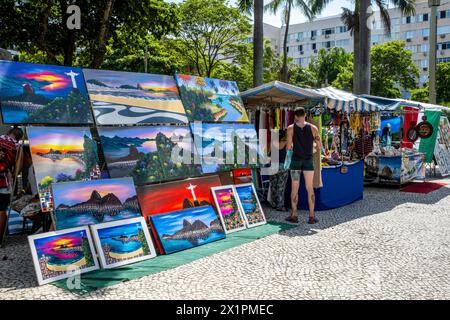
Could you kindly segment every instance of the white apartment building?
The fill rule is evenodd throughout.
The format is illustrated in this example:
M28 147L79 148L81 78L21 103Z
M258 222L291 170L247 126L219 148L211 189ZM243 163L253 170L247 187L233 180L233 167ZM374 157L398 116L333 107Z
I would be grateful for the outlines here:
M416 0L416 14L412 16L402 16L398 9L389 9L391 20L391 36L386 35L377 11L375 11L372 21L373 26L371 38L372 46L393 40L405 40L408 49L413 53L413 59L419 67L421 72L419 81L422 85L428 80L429 22L430 9L426 0ZM288 40L288 56L293 58L295 63L306 67L321 48L343 47L348 52L353 52L353 40L350 33L341 21L340 15L324 18L309 22L291 25L289 29ZM438 62L450 62L450 0L441 0L442 5L438 9L438 47L437 56ZM265 24L264 29L265 37L270 39L273 44L273 49L281 54L283 49L283 39L285 27L278 28ZM278 32L278 41L275 37Z

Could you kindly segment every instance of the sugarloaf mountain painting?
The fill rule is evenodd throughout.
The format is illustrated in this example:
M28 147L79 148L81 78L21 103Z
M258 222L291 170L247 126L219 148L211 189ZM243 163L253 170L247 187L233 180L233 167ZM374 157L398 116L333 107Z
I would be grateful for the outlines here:
M3 122L10 124L88 124L93 123L91 108L89 98L81 68L6 61L0 61L0 100Z
M131 178L121 178L119 179L107 179L84 181L60 183L52 185L55 211L55 224L57 230L80 226L90 225L99 223L108 222L137 217L141 217L140 209L134 185Z
M187 123L187 119L183 105L181 101L175 80L172 76L141 73L123 72L104 70L83 69L88 91L92 102L97 124L102 125L127 124L179 123Z
M196 76L178 74L175 76L180 92L181 98L185 108L187 117L190 121L219 122L249 122L248 116L241 98L236 82Z
M212 206L202 206L169 213L151 216L150 221L160 241L165 253L168 254L226 238L223 230L222 225Z
M32 159L36 178L41 198L41 208L46 211L52 208L52 202L48 195L51 194L51 187L52 183L97 179L100 178L101 174L98 164L99 161L96 142L93 139L89 128L79 127L28 127L27 130L32 155Z
M197 176L201 175L201 166L194 164L191 133L188 127L164 126L142 126L140 127L124 127L120 128L104 127L99 128L99 134L109 173L111 177L119 177L132 176L136 184L142 184L192 176Z
M95 251L88 227L81 227L60 231L37 234L29 237L28 238L39 285L74 276L74 272L81 273L88 272L99 268L95 255Z
M100 224L91 226L94 238L98 251L102 268L111 268L140 261L151 258L156 257L156 252L153 246L146 222L143 217L139 218L130 219Z

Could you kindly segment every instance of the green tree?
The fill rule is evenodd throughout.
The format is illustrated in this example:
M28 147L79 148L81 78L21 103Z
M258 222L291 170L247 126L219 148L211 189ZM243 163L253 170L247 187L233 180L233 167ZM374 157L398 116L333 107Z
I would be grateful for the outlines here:
M421 88L413 89L411 92L411 100L419 102L429 103L429 91L428 87L423 87L425 88Z
M351 59L351 54L347 53L343 48L338 47L334 47L329 50L324 49L320 49L317 57L313 57L311 62L308 67L310 73L315 75L315 78L317 82L317 86L326 86L330 85L334 81L335 81L343 66L346 66Z
M340 66L338 75L337 75L335 80L332 82L332 86L337 88L343 90L351 92L353 88L353 81L354 77L353 70L354 65L353 62L354 56L350 54L350 59L347 61L345 65Z
M450 101L450 62L446 62L444 63L440 63L437 65L436 76L437 103L444 105L448 105ZM426 103L429 102L429 89L427 82L423 88L413 90L411 99L415 101L424 102Z
M239 54L241 47L245 45L244 41L250 33L251 28L247 17L243 14L239 8L230 7L225 0L209 0L206 6L203 0L186 0L181 5L182 18L179 36L183 41L184 46L183 53L191 63L195 66L195 70L198 75L210 77L214 70L221 61L232 60Z
M318 81L316 77L316 74L312 73L310 68L305 68L299 65L297 65L292 69L290 77L290 83L297 86L309 88L316 88L317 86Z

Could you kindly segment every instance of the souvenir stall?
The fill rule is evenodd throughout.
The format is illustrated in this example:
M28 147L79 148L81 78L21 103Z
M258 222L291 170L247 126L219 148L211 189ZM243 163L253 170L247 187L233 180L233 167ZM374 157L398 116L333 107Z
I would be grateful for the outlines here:
M314 184L316 195L316 210L324 210L343 206L363 198L363 162L346 155L347 151L347 144L339 142L340 122L341 115L349 113L353 111L368 112L376 110L376 104L339 90L331 88L317 90L305 89L276 81L247 91L241 95L248 110L256 124L257 129L266 129L279 130L281 136L285 135L281 132L294 122L294 108L303 105L308 111L308 120L316 125L322 132L322 140L325 146L321 157L315 160L316 168L320 169L320 174L315 174ZM272 188L267 200L276 208L280 210L290 207L290 190L291 186L289 174L282 170L275 175L281 177L271 181ZM299 208L307 209L306 190L301 182ZM326 146L328 139L335 142L332 150ZM272 142L272 149L278 144L282 147L282 139ZM280 152L279 161L284 162L284 153ZM339 154L343 146L346 151L343 157ZM342 139L347 139L347 135L343 134ZM333 123L337 124L330 131L330 126L333 127Z
M365 95L366 98L377 103L382 107L381 122L380 130L378 131L374 149L365 159L366 170L365 175L365 182L400 186L413 181L425 179L425 165L432 162L435 148L442 106L426 104L403 99L390 99Z

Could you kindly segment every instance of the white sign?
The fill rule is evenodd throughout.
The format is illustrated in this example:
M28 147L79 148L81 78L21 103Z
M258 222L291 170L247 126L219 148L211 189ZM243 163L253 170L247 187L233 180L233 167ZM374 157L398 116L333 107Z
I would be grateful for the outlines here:
M442 176L446 176L450 175L450 125L448 119L445 117L441 117L434 153L437 163L439 167L439 170Z

